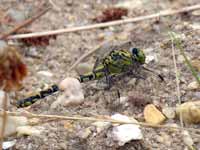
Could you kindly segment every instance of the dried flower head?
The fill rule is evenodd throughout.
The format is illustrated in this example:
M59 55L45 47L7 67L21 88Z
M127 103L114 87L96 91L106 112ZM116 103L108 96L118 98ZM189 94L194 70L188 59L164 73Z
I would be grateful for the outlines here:
M122 18L122 16L127 16L128 12L128 10L124 8L109 8L107 9L102 12L102 15L96 17L94 20L95 21L100 23L101 22L106 22L116 20L118 20Z
M44 46L44 47L49 45L50 44L50 40L52 39L54 40L58 37L55 35L47 35L49 36L34 37L27 38L21 39L19 40L22 42L27 46ZM22 34L27 33L32 33L32 31L26 30L22 30L17 33L20 34L18 33Z
M0 48L0 86L3 90L7 91L16 90L20 88L21 86L21 82L23 79L27 74L27 69L26 65L22 62L21 57L16 48L9 46L5 46L2 48Z

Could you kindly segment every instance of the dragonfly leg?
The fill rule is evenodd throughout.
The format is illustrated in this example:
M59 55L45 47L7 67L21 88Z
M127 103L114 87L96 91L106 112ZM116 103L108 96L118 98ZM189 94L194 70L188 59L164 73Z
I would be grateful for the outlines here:
M105 69L104 73L105 73L107 88L106 86L105 90L109 90L111 87L112 82L112 78L113 77L109 76L109 71L107 66L106 64Z
M118 88L117 91L116 90L118 98L120 99L121 95L120 96L120 92Z

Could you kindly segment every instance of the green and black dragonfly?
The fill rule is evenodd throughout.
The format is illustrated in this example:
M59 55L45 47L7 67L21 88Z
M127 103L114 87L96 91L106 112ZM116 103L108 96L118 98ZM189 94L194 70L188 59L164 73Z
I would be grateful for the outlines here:
M132 75L136 78L146 79L144 77L139 75L138 70L143 69L153 73L155 75L160 78L161 81L164 81L164 78L159 74L143 66L145 63L145 59L146 57L142 49L132 47L132 43L130 41L122 44L122 45L103 48L108 51L102 55L98 57L97 58L92 71L79 76L78 79L81 83L89 81L96 80L100 81L103 79L105 79L106 86L105 89L109 89L111 88L113 79L118 76L128 75ZM59 91L59 89L57 85L53 85L52 87L37 94L37 95L29 97L25 99L19 100L17 103L17 107L25 107L30 105L34 103L39 99L41 99L58 91Z

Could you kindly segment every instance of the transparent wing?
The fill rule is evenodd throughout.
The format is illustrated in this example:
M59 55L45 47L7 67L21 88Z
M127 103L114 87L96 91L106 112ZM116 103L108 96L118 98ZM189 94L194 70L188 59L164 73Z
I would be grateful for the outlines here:
M96 87L99 89L105 89L110 85L108 85L106 77L105 77L101 78L101 79L96 81Z
M133 44L132 43L131 41L120 42L118 41L119 42L115 41L112 42L108 41L110 42L105 42L105 44L104 44L97 50L95 54L96 58L98 58L98 61L101 62L101 60L107 56L111 51L116 50L127 49L127 50L131 48ZM98 63L97 64L98 66Z

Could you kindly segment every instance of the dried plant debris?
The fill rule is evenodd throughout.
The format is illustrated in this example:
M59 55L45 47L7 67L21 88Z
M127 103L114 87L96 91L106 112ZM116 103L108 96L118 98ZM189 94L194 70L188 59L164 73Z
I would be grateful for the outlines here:
M109 9L105 9L102 13L102 15L98 16L94 19L94 21L99 23L111 21L122 19L123 16L127 16L128 14L128 10L125 8L107 8Z
M17 48L6 45L6 43L2 41L0 41L0 87L2 87L4 91L16 90L20 88L21 86L21 82L27 74L27 68L25 64L23 62L19 53L18 52Z
M19 40L22 42L27 46L48 46L50 44L50 40L53 39L55 40L56 39L56 35L47 35L49 36L34 37L33 37L22 39ZM29 31L30 32L27 31L26 33L33 33Z

